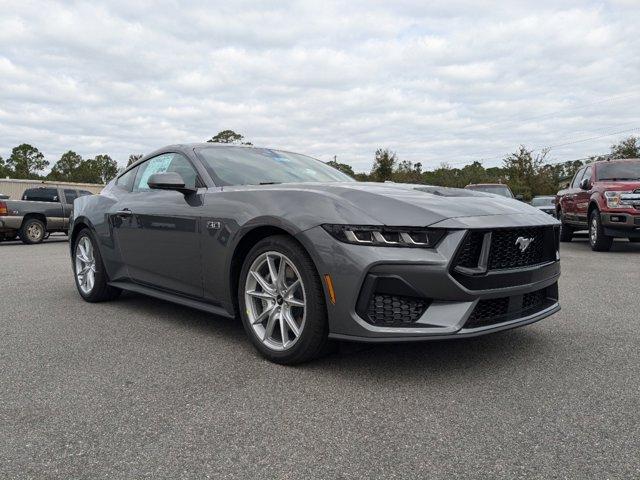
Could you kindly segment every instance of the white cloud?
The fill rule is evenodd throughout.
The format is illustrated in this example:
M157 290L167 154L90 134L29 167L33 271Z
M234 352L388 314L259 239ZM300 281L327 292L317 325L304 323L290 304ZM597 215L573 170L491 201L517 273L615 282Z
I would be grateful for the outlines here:
M52 163L68 148L87 156L108 152L123 164L130 153L147 152L168 143L202 141L223 129L235 129L257 145L287 148L327 160L335 156L361 170L369 170L375 148L385 145L397 151L400 157L435 167L441 162L457 163L486 158L488 166L520 144L541 147L640 126L640 62L637 55L640 44L636 34L640 13L633 2L494 2L436 1L273 2L251 1L210 3L192 2L0 2L0 154L7 157L12 147L24 141L38 146ZM551 153L558 161L606 151L616 136L559 148Z

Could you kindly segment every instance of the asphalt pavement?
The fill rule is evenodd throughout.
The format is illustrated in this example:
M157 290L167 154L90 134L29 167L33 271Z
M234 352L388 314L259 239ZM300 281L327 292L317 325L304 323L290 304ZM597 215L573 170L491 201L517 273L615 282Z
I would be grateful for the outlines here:
M532 326L475 339L400 345L342 345L338 352L316 362L296 367L276 366L258 356L247 341L240 323L139 295L127 294L110 303L87 304L75 292L66 242L58 236L41 245L29 246L16 242L0 243L0 478L288 478L612 478L640 478L640 245L617 241L611 253L591 253L585 238L562 246L561 312Z

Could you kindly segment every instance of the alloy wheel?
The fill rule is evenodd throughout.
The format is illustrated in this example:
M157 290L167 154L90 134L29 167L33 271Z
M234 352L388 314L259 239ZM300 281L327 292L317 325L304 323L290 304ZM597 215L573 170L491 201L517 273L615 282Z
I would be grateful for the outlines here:
M593 217L590 226L590 241L592 245L595 245L597 241L598 229L598 225L597 220L594 215Z
M306 306L304 285L300 274L294 263L284 254L274 251L268 251L258 256L252 264L247 275L245 286L245 303L247 310L248 319L254 334L268 348L277 351L282 351L291 348L298 340L304 328L306 315Z
M92 244L88 236L83 236L78 242L76 249L75 264L76 277L80 290L85 294L89 294L93 289L95 284L96 262Z

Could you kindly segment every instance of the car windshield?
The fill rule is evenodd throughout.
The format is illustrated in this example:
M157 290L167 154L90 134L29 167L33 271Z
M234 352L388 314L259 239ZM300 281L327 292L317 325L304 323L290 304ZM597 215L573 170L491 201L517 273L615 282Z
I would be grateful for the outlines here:
M613 162L611 163L606 163L598 164L597 169L597 181L608 181L640 180L640 162Z
M293 153L261 148L217 147L205 147L197 150L209 172L218 186L244 185L257 185L304 182L342 182L355 181L350 177L318 160L307 156Z
M500 195L509 198L513 198L512 193L508 187L504 185L475 185L467 187L468 188L477 191L494 194Z
M555 197L536 197L531 200L531 205L536 207L543 206L555 206Z

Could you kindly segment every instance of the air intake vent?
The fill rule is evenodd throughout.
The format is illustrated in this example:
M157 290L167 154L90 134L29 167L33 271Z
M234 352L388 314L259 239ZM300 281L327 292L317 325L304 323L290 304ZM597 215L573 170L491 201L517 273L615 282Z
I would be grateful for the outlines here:
M424 299L402 296L376 293L371 298L366 314L365 320L370 323L377 326L386 326L393 327L410 326L422 316L429 302Z

